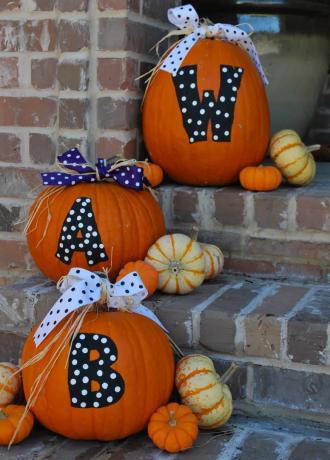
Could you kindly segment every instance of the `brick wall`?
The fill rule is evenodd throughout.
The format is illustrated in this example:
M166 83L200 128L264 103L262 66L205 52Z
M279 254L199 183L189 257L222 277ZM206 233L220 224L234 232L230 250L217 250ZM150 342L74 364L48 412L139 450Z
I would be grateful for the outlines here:
M97 154L105 156L122 153L127 157L135 157L142 143L139 132L140 118L141 84L134 79L156 59L149 51L152 45L166 33L168 25L166 19L167 8L176 4L174 0L87 0L0 0L0 243L1 247L0 268L0 282L35 269L26 248L22 231L23 223L14 224L23 219L27 208L40 183L39 172L53 162L56 154L79 143L83 152L88 154L91 159Z
M311 128L309 131L307 138L308 142L313 143L317 143L329 145L330 143L330 72L325 83L323 91L319 101L318 108L314 118L311 124Z

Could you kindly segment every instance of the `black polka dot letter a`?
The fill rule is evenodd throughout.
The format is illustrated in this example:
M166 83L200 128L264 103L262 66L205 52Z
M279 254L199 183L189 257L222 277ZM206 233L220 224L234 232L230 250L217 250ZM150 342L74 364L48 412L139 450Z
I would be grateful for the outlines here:
M125 387L124 382L120 374L110 367L117 361L117 348L113 341L107 336L98 334L88 333L81 333L73 340L69 360L68 380L71 402L71 406L78 408L99 408L108 406L119 401L124 393ZM91 361L91 353L94 349L97 353L97 359ZM92 382L96 382L97 390L92 391Z
M92 207L91 199L87 197L82 197L76 199L73 205L67 215L63 224L57 247L56 257L66 264L70 264L73 253L77 251L84 252L89 266L95 265L108 259L105 249L100 237Z
M221 82L219 94L216 100L213 89L204 91L202 101L200 101L197 83L197 66L195 65L181 67L176 76L172 77L176 89L176 93L183 121L184 127L191 143L199 141L206 141L209 121L211 121L212 131L212 140L216 142L230 142L232 126L234 119L235 104L237 99L243 73L242 67L235 67L227 65L220 65L220 72Z

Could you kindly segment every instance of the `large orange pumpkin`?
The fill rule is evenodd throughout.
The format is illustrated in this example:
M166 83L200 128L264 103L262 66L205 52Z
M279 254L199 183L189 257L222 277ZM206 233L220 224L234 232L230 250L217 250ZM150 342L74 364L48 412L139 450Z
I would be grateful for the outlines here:
M114 280L120 270L128 261L143 259L151 245L166 232L163 215L159 205L149 191L133 191L115 184L101 183L93 184L81 184L61 188L57 187L58 193L46 197L49 192L57 192L55 187L49 187L37 198L30 212L31 220L27 237L29 248L34 259L40 270L48 277L56 281L63 275L67 274L70 268L76 266L94 271L100 271L104 267L111 268L110 278Z
M114 440L126 437L145 428L153 412L168 401L172 391L174 379L174 359L169 340L161 328L148 318L134 313L120 312L89 312L86 316L78 334L73 340L71 348L69 343L61 353L31 410L42 425L55 432L74 439ZM23 383L25 395L28 400L34 382L53 354L58 343L56 342L43 359L23 370ZM61 322L36 349L32 331L25 344L22 357L23 364L45 348L63 326Z
M185 58L176 77L167 72L160 70L153 79L146 93L143 108L143 125L144 139L152 161L160 165L172 179L180 183L195 185L221 185L237 181L240 170L247 166L259 164L264 158L269 141L270 131L270 122L268 104L263 82L248 53L233 44L216 39L202 39L194 45Z

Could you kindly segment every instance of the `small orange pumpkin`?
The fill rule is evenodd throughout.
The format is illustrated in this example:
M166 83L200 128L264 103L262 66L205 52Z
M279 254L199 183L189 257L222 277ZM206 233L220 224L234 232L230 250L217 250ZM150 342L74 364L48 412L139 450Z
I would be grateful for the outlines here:
M0 445L16 444L27 438L32 430L34 423L34 418L33 414L29 411L26 413L18 430L13 440L12 439L18 426L25 411L25 406L17 405L8 405L7 407L0 409Z
M191 448L198 434L198 425L196 416L193 413L190 408L184 405L176 403L169 403L168 405L160 407L152 416L148 425L148 434L156 446L171 453L182 451Z
M6 405L10 404L18 393L20 389L21 385L21 380L20 375L17 373L18 367L8 362L2 362L0 365L0 405Z
M158 273L156 269L149 264L141 260L133 262L127 262L121 270L116 280L118 281L128 274L132 272L137 272L141 278L148 292L149 296L153 294L157 288L158 282Z
M164 174L162 168L158 165L151 163L146 160L147 161L141 162L136 162L137 166L139 166L143 168L144 175L150 183L151 186L154 187L160 185L163 180Z
M276 167L272 166L261 166L254 167L250 166L243 169L240 173L239 179L242 187L248 190L255 191L268 191L277 189L280 185L282 180L282 176L280 172Z

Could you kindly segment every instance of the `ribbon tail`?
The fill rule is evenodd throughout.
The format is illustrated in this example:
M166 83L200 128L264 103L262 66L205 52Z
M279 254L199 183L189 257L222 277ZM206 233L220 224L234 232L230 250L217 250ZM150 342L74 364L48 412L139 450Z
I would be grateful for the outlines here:
M151 310L146 307L142 305L140 305L130 310L134 313L136 313L144 316L150 319L160 326L167 334L168 332L168 331L158 318Z

